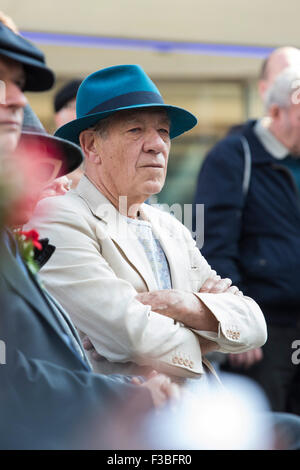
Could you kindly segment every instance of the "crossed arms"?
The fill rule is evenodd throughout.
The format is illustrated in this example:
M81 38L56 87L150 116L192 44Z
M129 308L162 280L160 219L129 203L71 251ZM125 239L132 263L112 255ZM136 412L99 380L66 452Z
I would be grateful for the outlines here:
M137 295L137 300L146 305L150 305L152 310L169 317L183 324L190 329L209 331L217 333L218 331L219 322L210 310L197 296L192 293L172 289L170 290L160 290L142 293ZM214 293L229 292L237 294L241 294L239 290L235 286L231 286L231 279L222 279L216 275L208 279L203 285L199 292L207 292ZM219 349L218 344L214 341L199 337L202 354Z

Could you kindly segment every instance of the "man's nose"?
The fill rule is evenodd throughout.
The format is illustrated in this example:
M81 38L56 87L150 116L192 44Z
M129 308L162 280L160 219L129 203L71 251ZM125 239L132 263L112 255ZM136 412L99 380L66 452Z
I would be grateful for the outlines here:
M159 131L155 130L150 130L146 133L144 141L144 151L147 152L152 152L156 154L160 153L164 150L166 149L166 143L162 137L162 136Z
M24 108L27 103L27 99L19 86L13 82L8 82L7 84L6 82L5 97L5 104L8 106L18 108Z

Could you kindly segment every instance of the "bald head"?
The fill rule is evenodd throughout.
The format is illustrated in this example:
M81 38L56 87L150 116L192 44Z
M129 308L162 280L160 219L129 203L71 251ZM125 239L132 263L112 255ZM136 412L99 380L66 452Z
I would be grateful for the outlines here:
M16 25L12 19L12 18L5 14L4 12L0 11L0 22L10 29L16 34L20 33L19 32L18 29Z
M273 51L264 62L262 66L260 75L259 80L258 87L261 98L264 101L266 91L274 81L279 74L287 67L300 68L300 49L293 47L281 47Z

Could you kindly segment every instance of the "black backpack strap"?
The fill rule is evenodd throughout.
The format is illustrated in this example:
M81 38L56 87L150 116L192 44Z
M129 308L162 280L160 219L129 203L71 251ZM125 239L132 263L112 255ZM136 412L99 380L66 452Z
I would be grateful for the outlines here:
M242 184L244 199L246 199L250 183L251 173L251 153L249 145L247 140L244 136L240 136L240 138L242 143L244 154L244 167L243 184Z

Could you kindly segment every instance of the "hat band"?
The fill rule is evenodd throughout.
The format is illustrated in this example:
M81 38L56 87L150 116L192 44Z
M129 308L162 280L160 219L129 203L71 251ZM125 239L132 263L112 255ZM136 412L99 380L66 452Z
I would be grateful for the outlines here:
M139 105L139 106L146 105L155 105L159 104L164 105L164 102L160 94L154 92L142 91L132 92L115 97L100 104L90 110L86 115L93 114L99 112L104 112L118 109L119 108L134 106Z

